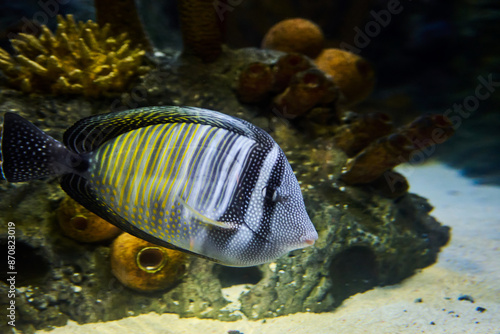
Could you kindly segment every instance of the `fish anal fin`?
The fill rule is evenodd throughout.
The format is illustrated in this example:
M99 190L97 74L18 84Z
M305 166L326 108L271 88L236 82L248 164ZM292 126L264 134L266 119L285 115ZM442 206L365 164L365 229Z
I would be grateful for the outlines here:
M107 221L127 232L131 233L129 226L121 217L105 203L100 200L93 189L91 187L87 179L75 174L65 174L61 180L61 186L68 195L85 208Z
M191 250L184 249L157 238L136 227L125 220L115 212L105 203L100 201L86 179L75 174L66 174L62 177L61 186L66 193L76 201L87 209L93 212L102 218L123 230L123 231L154 244L179 251L215 262L220 262L219 260L200 254L195 253Z

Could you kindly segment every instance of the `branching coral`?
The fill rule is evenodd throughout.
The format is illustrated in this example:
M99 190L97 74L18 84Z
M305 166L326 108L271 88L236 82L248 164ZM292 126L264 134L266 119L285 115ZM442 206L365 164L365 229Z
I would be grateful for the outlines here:
M96 23L89 21L85 23L81 22L76 23L70 14L66 19L58 15L58 24L57 31L53 35L46 26L42 26L42 32L38 38L27 34L19 34L18 38L10 40L18 55L10 56L4 50L0 50L0 68L7 78L10 85L27 92L62 94L81 94L86 96L93 97L114 92L121 92L139 75L147 71L149 67L141 65L145 51L131 47L126 33L116 36L110 35L110 26L99 27Z

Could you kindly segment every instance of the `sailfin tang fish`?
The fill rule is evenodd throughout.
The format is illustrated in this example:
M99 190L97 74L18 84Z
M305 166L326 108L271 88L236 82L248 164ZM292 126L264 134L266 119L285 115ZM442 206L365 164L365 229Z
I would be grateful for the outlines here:
M317 233L307 214L298 182L283 152L269 134L248 122L213 111L187 107L150 107L88 117L77 122L64 133L63 144L54 139L23 118L13 113L4 114L0 151L1 157L0 178L12 182L21 182L51 176L61 176L61 187L74 199L88 209L127 232L156 244L198 255L228 266L251 266L271 261L290 251L312 245L317 238Z

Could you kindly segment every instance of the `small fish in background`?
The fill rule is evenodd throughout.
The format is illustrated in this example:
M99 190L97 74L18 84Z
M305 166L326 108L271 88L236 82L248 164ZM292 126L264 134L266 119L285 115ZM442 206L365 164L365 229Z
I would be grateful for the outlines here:
M22 182L56 175L61 176L61 187L74 199L88 209L127 232L156 244L198 255L228 266L253 266L274 260L292 250L312 245L319 236L307 214L299 184L283 152L269 134L246 121L213 111L187 107L149 107L88 117L77 122L64 133L63 144L54 139L23 118L13 113L5 113L1 141L1 159L0 178L12 182Z

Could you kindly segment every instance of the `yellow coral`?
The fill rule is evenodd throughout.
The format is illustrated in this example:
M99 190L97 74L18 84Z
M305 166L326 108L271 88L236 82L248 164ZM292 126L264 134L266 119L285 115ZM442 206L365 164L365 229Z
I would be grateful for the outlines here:
M10 85L25 92L32 92L62 94L80 94L90 97L94 97L112 92L122 92L137 75L143 74L148 70L148 66L142 66L143 57L146 51L131 47L126 33L116 36L109 35L110 28L108 24L101 28L90 20L85 23L81 22L76 23L72 15L68 15L66 19L58 15L58 25L55 35L44 25L39 37L21 33L11 42L18 55L12 56L0 48L0 68L7 78Z

